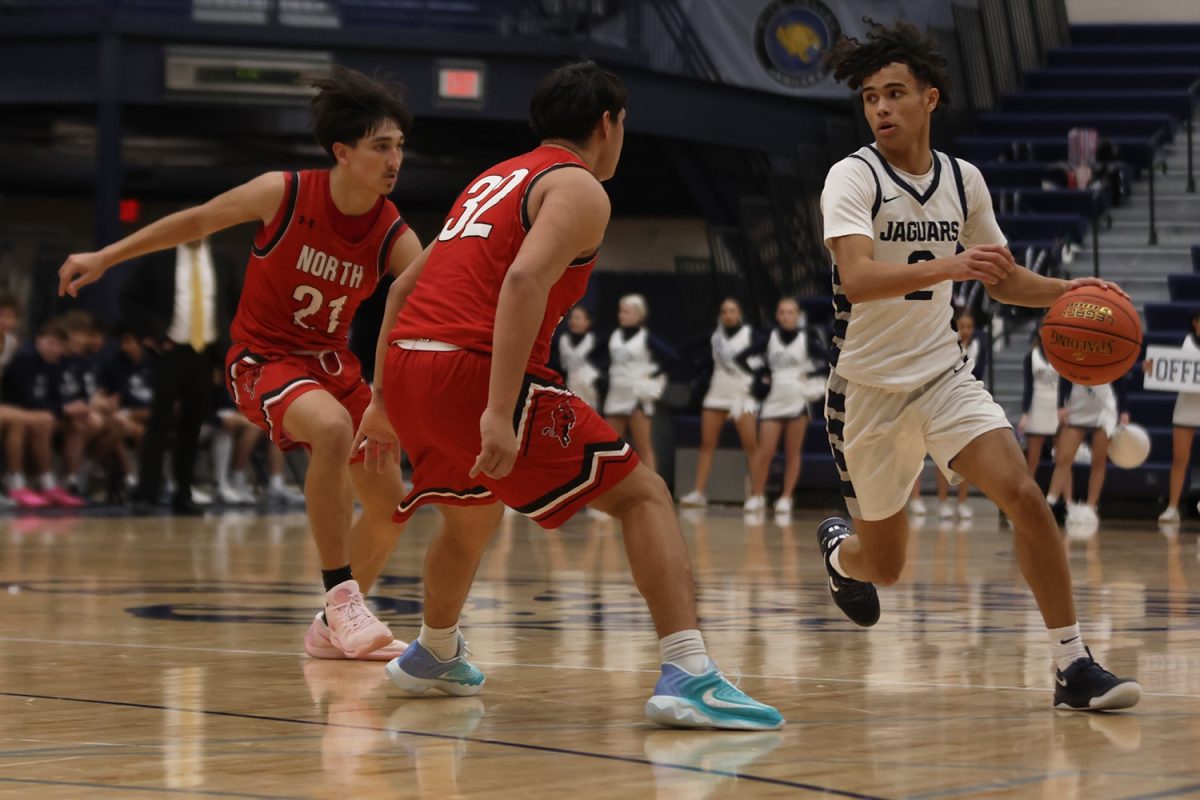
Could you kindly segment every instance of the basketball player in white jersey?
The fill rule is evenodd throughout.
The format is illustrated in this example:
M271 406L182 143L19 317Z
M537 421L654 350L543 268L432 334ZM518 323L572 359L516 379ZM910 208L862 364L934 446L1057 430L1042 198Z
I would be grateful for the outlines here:
M1103 670L1085 647L1075 614L1064 544L1048 504L1031 477L1004 413L977 379L951 325L953 281L980 280L995 301L1036 308L1049 306L1066 291L1087 284L1120 293L1116 286L1091 278L1066 281L1043 277L1016 265L994 217L987 188L978 168L930 149L930 119L938 104L947 102L945 61L932 41L903 20L888 28L872 23L865 43L843 37L832 49L829 62L836 78L858 92L875 141L831 167L821 199L825 242L833 257L835 324L826 410L829 436L853 525L836 516L821 523L818 534L834 601L857 625L873 626L881 614L875 584L894 584L905 562L909 530L904 505L927 452L954 483L965 478L980 488L1013 521L1016 558L1043 615L1055 665L1055 708L1081 710L1126 708L1140 700L1140 685Z

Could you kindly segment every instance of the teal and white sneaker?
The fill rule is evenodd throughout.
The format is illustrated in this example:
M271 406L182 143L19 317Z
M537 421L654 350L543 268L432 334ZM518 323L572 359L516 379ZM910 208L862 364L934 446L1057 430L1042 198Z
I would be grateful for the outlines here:
M653 695L646 704L645 711L651 721L664 727L711 728L734 730L773 730L782 727L784 720L779 710L756 701L728 682L710 658L707 671L696 676L672 664L664 663Z
M458 638L457 656L447 661L441 661L416 640L411 643L402 655L387 663L385 670L391 682L404 691L416 695L421 694L431 688L455 696L473 696L480 692L485 682L485 675L465 659L469 653L461 633Z

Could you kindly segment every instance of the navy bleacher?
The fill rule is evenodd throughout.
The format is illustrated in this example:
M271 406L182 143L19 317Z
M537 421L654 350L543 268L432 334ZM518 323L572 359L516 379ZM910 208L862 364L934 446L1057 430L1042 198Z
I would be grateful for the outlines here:
M1075 45L1092 46L1110 46L1116 44L1128 45L1143 42L1150 46L1156 47L1164 45L1196 45L1200 40L1200 24L1164 23L1134 23L1132 24L1077 24L1071 26L1071 40Z
M1059 136L1065 138L1073 128L1095 128L1103 138L1120 137L1153 137L1174 131L1177 123L1175 117L1168 113L1128 113L1111 111L1102 113L1094 111L1089 113L1013 113L1004 111L982 113L978 115L978 128L991 136L1004 136L1019 139Z
M1146 303L1144 309L1144 316L1147 330L1154 332L1177 332L1177 339L1192 330L1191 321L1192 317L1200 308L1200 303L1170 302L1172 303Z
M1057 91L1072 90L1090 91L1102 88L1105 92L1112 91L1149 90L1154 91L1179 90L1186 91L1194 87L1198 78L1197 69L1184 67L1144 67L1138 68L1049 68L1031 70L1025 73L1025 89L1030 90Z
M1021 134L1011 135L992 135L963 136L955 140L955 155L974 163L1000 160L1005 161L1016 160L1013 155L1014 145L1019 145L1022 151L1022 160L1040 162L1066 161L1068 156L1068 145L1066 135L1038 136ZM1157 145L1151 136L1107 136L1106 139L1117 147L1121 160L1141 169L1148 168L1153 162Z
M1048 66L1086 69L1091 67L1102 68L1125 67L1139 68L1152 67L1200 67L1200 45L1194 44L1173 45L1150 47L1143 45L1074 46L1062 48L1054 48L1047 51L1046 59Z
M1192 273L1175 273L1168 275L1169 298L1174 302L1200 303L1200 274Z
M1194 101L1194 94L1190 89L1168 90L1142 88L1131 90L1029 90L1005 95L1001 101L1001 108L1008 112L1042 114L1067 113L1089 115L1095 112L1118 108L1126 112L1145 112L1170 115L1174 118L1183 118L1191 112Z

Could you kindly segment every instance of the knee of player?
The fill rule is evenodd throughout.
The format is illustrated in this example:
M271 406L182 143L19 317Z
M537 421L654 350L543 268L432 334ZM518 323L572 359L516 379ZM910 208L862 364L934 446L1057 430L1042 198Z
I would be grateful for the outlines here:
M899 558L891 558L873 563L872 568L873 577L871 582L880 586L891 586L899 581L905 565L904 557L900 556Z
M354 437L354 431L349 415L344 414L331 414L314 421L310 428L310 440L308 444L314 449L328 449L349 450Z

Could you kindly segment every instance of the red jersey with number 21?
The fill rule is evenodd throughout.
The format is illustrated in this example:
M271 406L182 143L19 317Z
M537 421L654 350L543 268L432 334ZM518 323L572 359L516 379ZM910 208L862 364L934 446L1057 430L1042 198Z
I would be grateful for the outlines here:
M494 326L501 285L530 228L527 204L530 191L540 178L555 169L587 167L574 153L559 147L545 145L495 166L481 175L459 196L392 331L389 339L430 339L489 354L492 350ZM563 316L584 295L595 255L572 263L551 289L527 367L527 372L552 380L557 376L545 366L549 358L552 333Z
M347 349L349 325L360 304L375 291L380 275L387 269L391 246L407 227L393 204L383 196L367 214L350 218L337 209L330 194L328 169L285 173L285 193L280 208L272 221L257 231L231 336L234 342L262 355Z

